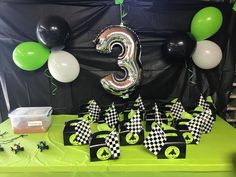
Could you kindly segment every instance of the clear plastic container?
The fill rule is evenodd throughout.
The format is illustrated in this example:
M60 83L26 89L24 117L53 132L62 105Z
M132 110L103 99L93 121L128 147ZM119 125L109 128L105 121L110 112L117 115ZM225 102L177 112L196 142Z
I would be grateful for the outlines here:
M12 128L14 132L14 133L18 134L27 133L46 132L50 126L51 125L51 121L52 107L19 107L13 111L8 115L11 121Z

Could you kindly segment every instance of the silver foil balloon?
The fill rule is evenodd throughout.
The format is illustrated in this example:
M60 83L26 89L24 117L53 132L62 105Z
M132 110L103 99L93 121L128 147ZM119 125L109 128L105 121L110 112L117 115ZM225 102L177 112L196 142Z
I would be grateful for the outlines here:
M117 26L110 26L106 28L98 35L94 41L96 45L97 52L104 53L111 53L114 46L117 45L121 47L121 53L119 54L117 63L120 68L125 72L125 76L121 79L117 77L113 73L102 78L100 82L105 90L112 94L119 96L123 98L128 98L130 93L140 84L142 72L141 61L140 62L141 52L141 47L139 39L135 32L124 26L121 25Z

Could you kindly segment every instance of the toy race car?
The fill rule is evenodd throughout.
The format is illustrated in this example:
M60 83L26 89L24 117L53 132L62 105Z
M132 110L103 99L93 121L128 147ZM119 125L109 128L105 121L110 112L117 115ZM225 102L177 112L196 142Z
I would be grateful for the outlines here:
M39 148L41 153L43 150L48 150L49 148L49 147L46 143L45 141L41 141L37 144L38 150Z
M4 151L4 149L0 144L0 152Z
M24 151L24 147L21 147L19 143L17 144L13 144L15 145L11 146L11 151L14 151L15 153L16 154L21 151Z

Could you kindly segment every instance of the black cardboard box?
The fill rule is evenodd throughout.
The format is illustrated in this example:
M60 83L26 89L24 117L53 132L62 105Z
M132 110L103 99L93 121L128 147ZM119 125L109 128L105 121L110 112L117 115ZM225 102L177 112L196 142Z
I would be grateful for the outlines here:
M82 120L76 119L74 120L72 120L65 122L65 126L63 131L63 135L64 145L78 145L77 141L76 140L76 134L75 127L78 122Z
M187 119L181 119L177 121L176 124L175 128L178 129L182 136L185 140L186 144L196 144L196 142L193 138L193 136L191 132L189 131L188 126L188 122L191 120Z
M144 130L141 130L138 134L134 134L132 133L128 130L127 129L125 125L125 122L122 122L120 127L120 131L119 135L120 139L120 145L122 146L135 145L139 145L143 143L144 139Z
M184 139L180 133L176 130L167 130L165 132L167 136L167 140L159 153L158 152L157 158L160 159L175 159L186 158L186 144ZM178 136L168 136L168 134L175 134Z
M155 113L153 112L148 112L146 115L146 131L149 132L151 131L155 124L154 125L155 121ZM167 114L167 116L165 113L161 112L161 114L160 121L168 125L172 126L173 116L171 114Z
M105 142L105 136L112 132L110 131L101 131L93 134L90 141L90 161L99 161L110 160L117 159L119 158L114 158L111 153L111 152L107 146Z

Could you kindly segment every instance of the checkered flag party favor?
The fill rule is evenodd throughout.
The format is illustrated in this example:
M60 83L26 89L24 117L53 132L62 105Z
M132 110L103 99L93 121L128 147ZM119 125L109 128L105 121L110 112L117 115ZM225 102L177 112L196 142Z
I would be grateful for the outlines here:
M98 105L95 100L91 100L89 103L89 109L88 107L89 114L93 119L94 120L96 121L99 120L99 114L101 110L99 106Z
M117 135L115 131L113 131L105 138L105 142L107 146L111 152L113 158L118 158L120 155L120 147Z
M209 107L210 106L206 101L203 96L202 94L199 99L198 106L202 106L203 108L203 110L207 110Z
M202 118L203 122L202 131L202 133L206 133L206 134L210 132L212 128L214 121L214 117L212 116L212 112L208 107L208 109L204 111L204 113L201 118Z
M138 105L140 111L145 111L145 109L143 101L141 96L139 95L137 99L135 101Z
M178 101L170 107L172 108L170 109L173 114L174 118L177 120L181 118L181 113L184 112L185 112L185 110L182 104L180 104L182 103Z
M196 142L196 144L198 144L200 140L201 135L203 126L203 121L202 117L204 117L205 113L205 111L199 114L194 118L190 121L188 123L188 128L193 136L193 138Z
M132 117L128 123L126 123L126 127L131 133L136 134L140 133L143 129L140 116L140 111L138 110L140 109L136 110L136 113L133 118Z
M117 125L119 117L118 118L118 114L117 112L114 104L111 105L113 106L111 106L106 114L105 118L105 122L111 127L113 128Z
M157 105L155 102L155 105L153 109L154 109L155 113L155 122L159 123L157 124L161 126L162 124L161 117L161 113L160 113Z
M79 142L77 143L81 145L85 144L88 144L89 140L90 137L92 132L91 131L90 127L89 122L88 120L83 120L79 122L78 122L75 128L76 134L76 141Z
M165 143L167 140L167 139L164 132L159 126L157 123L155 126L149 134L147 138L144 141L144 146L150 151L154 154L157 155L162 148L165 144Z

